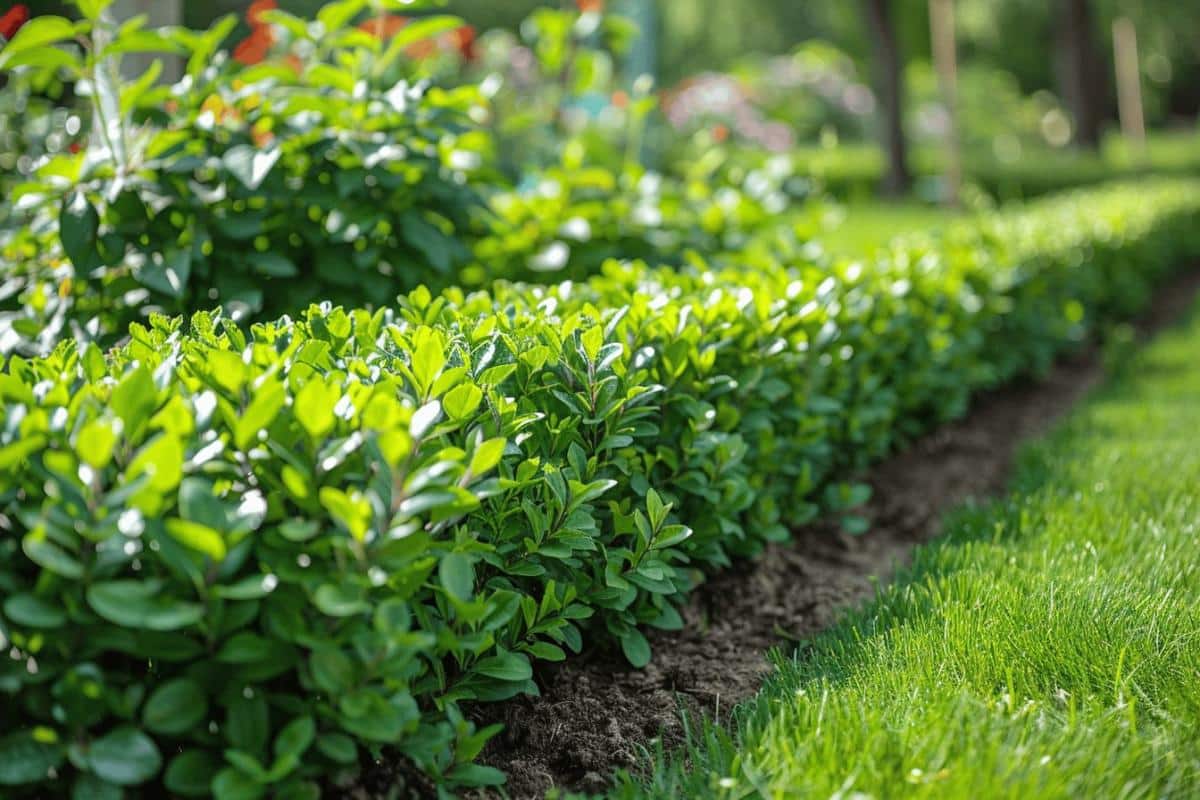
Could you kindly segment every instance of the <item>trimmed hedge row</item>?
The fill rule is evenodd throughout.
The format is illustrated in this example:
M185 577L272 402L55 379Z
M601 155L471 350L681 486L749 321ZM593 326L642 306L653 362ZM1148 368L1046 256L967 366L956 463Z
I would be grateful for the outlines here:
M1060 150L1046 148L1027 150L1014 162L999 161L991 150L967 150L964 169L966 182L1001 202L1027 200L1055 193L1120 180L1131 180L1146 176L1190 178L1200 173L1200 152L1195 131L1160 132L1150 136L1148 151L1142 161L1119 137L1106 142L1100 152ZM810 175L824 192L845 200L859 200L875 197L886 172L886 165L881 151L873 145L844 143L833 149L802 149L792 156L802 174ZM917 179L917 195L936 196L945 173L944 155L938 149L917 148L912 153L909 166Z
M0 715L12 728L0 741L0 782L20 797L66 788L94 797L122 786L159 786L188 797L316 796L324 776L353 773L363 749L391 745L444 787L493 784L503 775L472 762L494 729L475 730L459 704L535 692L533 661L563 659L590 638L613 638L637 666L651 658L641 626L678 627L675 603L711 569L752 553L823 509L847 518L865 490L841 480L918 432L964 411L972 391L1048 367L1054 355L1103 323L1141 308L1158 278L1200 252L1200 182L1163 181L1110 187L1060 198L929 238L898 243L876 263L781 266L767 261L714 270L699 261L676 271L615 262L584 284L498 286L491 294L417 290L375 313L314 305L301 319L255 325L248 335L217 312L132 326L129 343L108 353L67 341L44 359L11 358L0 376L0 639L12 657L0 662Z

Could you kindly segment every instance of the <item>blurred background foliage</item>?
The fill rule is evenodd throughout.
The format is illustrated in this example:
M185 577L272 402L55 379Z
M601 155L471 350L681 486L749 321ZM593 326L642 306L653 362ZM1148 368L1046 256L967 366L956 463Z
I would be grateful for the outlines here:
M814 39L834 42L865 73L872 48L859 2L796 2L792 0L740 0L726 3L713 0L611 0L609 9L632 16L645 13L641 6L652 5L657 18L655 45L657 78L665 86L701 72L736 70L750 54L775 55L791 53L799 43ZM1174 117L1194 116L1200 108L1200 83L1192 79L1200 70L1200 4L1183 0L1092 0L1094 36L1098 45L1107 40L1112 21L1119 16L1129 16L1137 26L1148 122L1163 123ZM1040 91L1058 92L1059 81L1054 56L1056 0L957 0L957 16L961 62L985 73L998 71L1012 78L1011 88L1028 96ZM537 6L556 5L542 0L449 0L446 10L463 17L481 30L502 27L514 30ZM892 0L901 53L910 61L926 61L930 50L927 0ZM220 14L244 11L248 0L185 1L185 24L204 28ZM279 7L309 17L320 4L319 0L282 0ZM34 14L61 13L65 4L56 0L33 0L28 3ZM1101 78L1108 81L1113 69L1111 48L1097 46L1104 68Z

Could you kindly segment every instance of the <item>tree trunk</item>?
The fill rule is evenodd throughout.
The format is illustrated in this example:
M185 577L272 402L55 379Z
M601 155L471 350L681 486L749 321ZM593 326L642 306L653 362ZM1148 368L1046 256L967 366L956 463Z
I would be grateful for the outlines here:
M911 187L911 175L908 165L908 147L903 125L903 65L900 57L893 17L891 0L862 0L874 51L873 65L875 74L875 86L882 112L881 141L887 160L888 169L883 184L884 191L890 195L905 194Z
M928 6L929 12L932 49L943 103L947 117L947 128L944 138L945 172L945 200L948 205L959 206L963 174L958 112L957 65L957 52L955 14L955 0L929 0Z
M1060 87L1063 99L1074 118L1076 144L1094 150L1100 144L1105 71L1101 64L1095 41L1093 11L1090 0L1057 0L1057 32Z

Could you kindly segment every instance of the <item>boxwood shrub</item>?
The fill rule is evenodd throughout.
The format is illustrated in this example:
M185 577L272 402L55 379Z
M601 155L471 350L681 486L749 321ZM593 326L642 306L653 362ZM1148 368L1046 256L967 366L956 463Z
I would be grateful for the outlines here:
M446 789L497 783L503 775L472 762L494 729L474 729L463 705L536 691L533 663L563 659L589 641L615 643L636 666L651 658L643 626L678 627L677 601L712 569L747 555L824 509L854 523L855 471L918 432L963 412L973 391L1047 367L1056 354L1108 319L1138 310L1159 278L1200 253L1200 183L1177 181L1114 186L1056 199L930 238L897 243L876 263L688 265L676 270L613 262L589 281L548 286L502 285L490 293L417 289L377 312L322 306L244 331L218 312L132 325L128 343L110 351L66 341L44 358L11 357L0 375L0 640L9 657L0 661L0 784L12 796L115 796L123 786L187 796L316 796L323 780L350 776L365 755L386 745Z

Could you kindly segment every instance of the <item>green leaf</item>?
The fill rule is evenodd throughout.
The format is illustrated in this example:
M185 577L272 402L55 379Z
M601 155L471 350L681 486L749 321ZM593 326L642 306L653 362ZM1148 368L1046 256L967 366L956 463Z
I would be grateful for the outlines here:
M491 470L500 462L507 442L502 438L494 438L483 442L476 447L470 462L470 470L475 475L481 475Z
M604 336L603 329L599 326L594 326L583 333L580 340L586 355L589 361L595 362L599 353L600 349L604 342Z
M113 0L77 0L77 4L84 18L94 22L100 18L100 14L108 7L112 4Z
M415 411L410 422L410 435L415 439L420 439L430 430L440 417L441 409L440 403L436 400L432 400Z
M460 764L451 772L450 777L457 783L465 786L478 788L500 786L506 781L505 773L496 768L478 764Z
M113 452L119 436L111 420L101 419L96 419L87 423L80 431L77 437L75 447L80 459L97 470L103 470L111 461Z
M212 782L212 790L215 800L257 800L266 794L267 789L252 778L244 773L232 767L227 767L219 771Z
M234 635L222 645L216 656L217 660L222 663L239 664L251 663L270 656L272 649L272 641L249 631L240 631Z
M164 595L162 581L150 580L123 579L96 583L87 589L86 596L89 606L104 619L125 627L161 631L177 630L199 622L204 617L204 607L197 603L186 602Z
M64 750L52 731L49 736L43 735L43 731L31 731L25 730L11 733L0 739L0 786L10 786L36 783L47 780L51 771L58 768L64 760Z
M281 156L282 150L277 146L264 150L248 145L237 145L227 150L222 160L226 169L237 178L247 188L253 191L257 190Z
M200 523L177 518L173 518L166 521L165 526L167 533L182 544L207 556L216 562L220 562L226 557L227 547L224 538L220 532Z
M247 600L260 599L270 594L276 584L276 580L273 576L265 575L250 575L232 584L226 585L217 585L214 589L215 594L220 597L233 600Z
M158 749L152 740L137 728L126 726L116 729L92 743L87 752L88 763L94 773L102 779L121 786L130 786L144 783L156 775L162 766L162 759Z
M357 737L376 742L395 742L408 730L415 729L421 714L411 696L404 693L386 699L373 690L360 690L342 698L338 706L342 712L341 723L345 730Z
M3 610L6 617L16 624L33 628L51 629L60 627L66 623L67 619L65 611L46 600L31 594L23 593L10 596L4 601Z
M274 751L277 758L281 758L289 756L299 757L303 755L313 743L316 733L316 727L312 717L305 716L296 718L283 729L276 738L274 745Z
M82 72L83 62L75 53L59 47L50 46L32 49L10 55L12 56L5 59L4 48L0 47L0 63L4 63L0 69L11 70L20 67L31 67L42 70L67 70L77 75Z
M364 541L372 520L372 511L370 501L357 490L347 493L333 487L322 487L319 493L320 502L333 518L357 541Z
M483 659L475 665L474 670L479 673L488 677L510 682L517 681L524 681L532 678L533 673L531 664L524 654L509 652L501 650L497 655Z
M559 646L544 642L538 642L529 646L529 651L531 655L540 660L556 662L565 660L566 654Z
M253 397L237 423L235 434L235 440L240 450L247 450L258 438L259 432L268 428L284 404L285 396L284 384L277 380L267 380L256 388Z
M457 421L465 420L472 416L482 401L483 393L478 387L470 383L463 383L450 390L442 399L442 406L449 417Z
M187 62L187 74L193 78L198 80L202 71L210 66L212 58L222 43L238 23L238 16L234 14L227 14L215 21L208 30L196 37L189 43L191 52Z
M413 43L434 37L457 28L463 24L461 18L445 15L440 15L420 18L409 23L392 37L384 54L377 59L373 66L373 70L376 75L382 75L399 56Z
M452 596L462 601L468 601L472 596L474 588L474 567L472 561L467 555L459 553L449 553L442 558L439 565L439 579L444 589Z
M43 529L36 529L25 536L22 540L22 550L30 560L47 570L68 579L77 580L83 576L83 566L76 558L60 547L49 540Z
M665 520L669 508L664 504L659 494L654 489L650 489L646 496L648 517L652 527L656 530L660 528Z
M51 46L74 38L78 30L75 24L63 17L51 15L39 15L30 20L18 30L15 36L0 49L0 70L9 69L14 58L20 54Z
M662 549L674 546L681 543L690 537L693 532L691 528L683 525L669 525L663 527L658 534L655 539L652 546L653 549Z
M174 435L163 434L141 449L131 462L126 472L126 479L131 481L144 475L149 476L146 485L130 499L131 503L147 514L156 515L168 501L168 496L179 484L182 478L184 454L180 442Z
M338 696L352 689L355 684L355 669L352 661L336 647L328 646L313 650L309 660L309 668L317 687L333 695Z
M857 515L847 515L841 519L841 528L848 534L854 536L859 536L868 532L871 528L871 522L868 518Z
M142 713L142 718L146 728L156 733L174 735L185 734L204 720L208 710L208 699L199 685L190 679L180 678L163 684L155 690L147 701Z
M103 780L97 776L89 773L83 773L77 777L72 787L71 800L122 800L124 793L120 786Z
M332 89L344 95L352 95L355 87L355 75L349 71L323 62L317 62L306 70L305 79L312 85L316 87Z
M315 375L301 388L294 401L296 417L313 440L319 440L332 430L336 421L334 409L341 396L341 389L336 382L324 380Z
M139 366L126 374L113 390L109 403L115 414L121 418L129 435L134 435L149 418L158 404L158 393L150 370L144 366Z
M214 496L215 489L212 483L204 478L188 477L183 480L180 485L178 498L180 513L184 519L199 523L218 530L224 529L227 523L225 509L220 500Z
M317 13L317 21L321 23L327 33L332 34L339 31L361 11L366 4L366 0L334 0L323 5Z
M211 792L213 777L221 767L220 760L207 751L193 749L185 751L171 760L164 775L164 784L169 791L175 794L188 797L207 797Z
M412 357L412 371L422 392L426 391L432 386L435 379L445 366L446 360L443 343L439 336L429 335L420 340Z
M581 505L599 497L617 484L616 480L608 479L601 479L587 484L583 484L573 480L569 482L571 493L571 500L569 508L573 510Z
M226 721L223 729L226 739L234 748L253 754L264 754L268 742L270 719L270 713L265 694L261 691L251 690L250 696L240 695L231 703L227 705Z
M99 214L84 193L77 191L65 197L61 207L59 222L59 234L64 253L75 268L78 275L92 269L98 257L96 246L99 226ZM11 44L2 51L6 53L11 48Z
M6 447L0 447L0 469L8 469L18 465L25 461L29 456L42 450L45 443L45 437L38 435L29 435Z
M315 591L313 597L313 602L321 612L329 616L338 617L346 617L364 613L370 610L370 605L364 602L360 592L356 589L330 584L324 584Z
M648 642L643 634L636 629L632 628L619 637L623 653L631 665L639 669L645 667L651 659L651 650Z
M321 735L317 740L317 749L328 758L338 764L351 764L358 760L358 749L353 739L343 734L332 732Z

